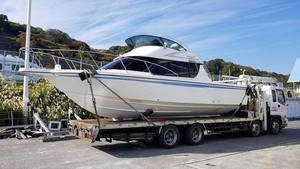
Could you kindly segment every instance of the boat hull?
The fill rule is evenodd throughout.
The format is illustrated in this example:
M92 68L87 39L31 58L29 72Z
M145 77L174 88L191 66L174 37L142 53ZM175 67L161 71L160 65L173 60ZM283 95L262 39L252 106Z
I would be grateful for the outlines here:
M238 107L245 93L246 86L242 86L222 84L193 82L188 80L171 79L165 79L156 77L138 76L130 76L127 74L112 74L99 72L91 79L93 92L96 102L97 113L101 116L113 118L136 118L140 117L139 112L143 113L147 110L153 110L152 117L175 116L198 116L219 115L231 111ZM87 80L81 80L77 74L83 71L74 71L70 72L63 71L41 72L27 71L27 74L34 74L42 77L48 80L59 90L63 92L76 103L90 112L95 113L92 102L92 97L90 87ZM120 97L132 106L132 108L119 98ZM115 94L109 90L114 90ZM245 100L242 104L246 104ZM26 74L25 70L22 72ZM134 109L138 110L137 113Z

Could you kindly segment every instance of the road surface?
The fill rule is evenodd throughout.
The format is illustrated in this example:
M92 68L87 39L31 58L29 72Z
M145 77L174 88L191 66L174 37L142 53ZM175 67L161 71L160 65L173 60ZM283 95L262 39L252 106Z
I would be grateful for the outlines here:
M203 144L196 146L191 146L180 144L175 149L165 149L161 148L156 145L148 145L138 142L127 143L121 142L108 143L104 141L95 143L91 143L86 140L77 139L75 138L63 139L58 141L42 142L38 139L26 139L22 140L12 139L6 139L0 140L0 169L18 168L23 169L27 168L36 169L64 168L65 169L90 169L97 168L134 169L143 168L156 169L160 168L183 169L216 169L220 168L225 169L256 168L277 169L292 169L299 168L300 164L300 120L289 121L289 126L278 135L263 135L256 138L233 134L206 136Z

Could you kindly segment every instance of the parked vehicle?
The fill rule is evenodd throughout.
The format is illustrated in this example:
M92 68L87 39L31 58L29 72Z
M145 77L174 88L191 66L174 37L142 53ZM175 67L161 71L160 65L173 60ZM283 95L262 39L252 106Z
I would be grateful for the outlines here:
M160 146L167 148L174 148L178 143L181 138L191 145L198 145L203 141L205 134L214 133L246 132L255 137L266 131L272 134L278 134L281 130L287 126L287 112L285 104L286 101L283 88L259 82L259 83L252 84L253 86L247 90L246 95L249 95L246 106L241 104L233 111L217 116L212 115L203 117L161 118L156 118L146 117L148 119L115 121L111 119L98 119L99 121L94 119L82 120L71 120L69 123L69 130L76 136L94 141L103 138L107 141L117 140L126 141L137 140L150 141L157 140Z

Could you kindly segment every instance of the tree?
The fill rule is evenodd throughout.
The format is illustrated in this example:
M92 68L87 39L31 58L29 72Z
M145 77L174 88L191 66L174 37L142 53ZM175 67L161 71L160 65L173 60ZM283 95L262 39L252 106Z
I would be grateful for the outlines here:
M6 31L10 30L10 23L8 21L8 17L6 15L0 14L0 30L5 30Z
M215 60L211 60L207 62L207 66L209 70L211 73L211 74L218 75L220 74L224 66L224 60L222 59L213 59Z
M130 48L127 46L111 46L109 49L109 53L117 55L123 54L130 51Z
M3 23L8 21L8 17L6 15L0 14L0 23Z
M45 34L45 38L47 38L47 39L52 41L53 42L61 44L68 44L71 40L71 39L68 34L57 29L50 29L46 30Z

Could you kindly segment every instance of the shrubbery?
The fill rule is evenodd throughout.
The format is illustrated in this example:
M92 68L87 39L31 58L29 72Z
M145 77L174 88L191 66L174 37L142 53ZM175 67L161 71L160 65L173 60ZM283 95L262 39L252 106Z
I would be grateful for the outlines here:
M29 84L29 101L30 105L28 110L33 113L39 113L41 117L44 121L55 120L59 120L68 117L69 108L83 118L91 118L92 114L86 111L76 104L71 100L63 93L58 91L55 87L45 80L41 80L40 82L33 84ZM4 82L3 79L0 79L0 112L7 111L22 111L23 91L23 85L21 84Z

